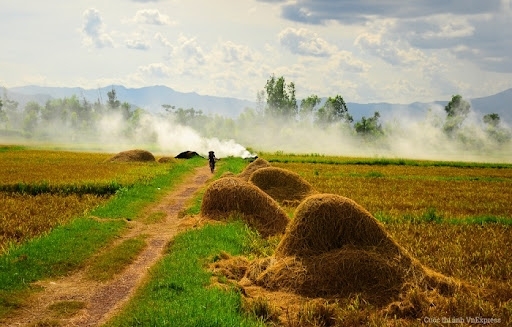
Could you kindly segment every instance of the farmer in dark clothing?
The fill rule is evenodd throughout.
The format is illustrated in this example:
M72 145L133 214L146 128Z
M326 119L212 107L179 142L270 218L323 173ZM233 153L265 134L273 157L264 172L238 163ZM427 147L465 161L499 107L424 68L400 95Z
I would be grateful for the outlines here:
M212 173L214 172L215 166L215 161L218 160L215 156L214 151L209 151L209 158L208 156L209 164Z

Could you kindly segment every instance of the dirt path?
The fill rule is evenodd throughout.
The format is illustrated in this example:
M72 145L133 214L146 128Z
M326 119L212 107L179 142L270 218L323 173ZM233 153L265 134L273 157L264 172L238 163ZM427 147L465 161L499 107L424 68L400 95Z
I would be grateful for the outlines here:
M0 324L4 326L98 326L105 322L119 311L146 277L149 268L155 264L162 256L166 246L179 230L181 221L178 217L179 212L196 191L202 187L211 176L208 166L197 169L195 174L183 182L179 188L165 196L162 200L146 210L143 218L158 214L165 216L157 222L150 222L144 223L145 219L130 222L130 228L124 236L115 242L114 246L124 240L142 235L147 235L147 246L137 259L122 272L109 281L102 283L85 278L85 269L61 278L42 281L37 283L43 290L34 295L23 308L21 308L10 317L0 320ZM85 306L70 316L56 314L55 310L50 309L52 304L64 302L65 301L74 301Z

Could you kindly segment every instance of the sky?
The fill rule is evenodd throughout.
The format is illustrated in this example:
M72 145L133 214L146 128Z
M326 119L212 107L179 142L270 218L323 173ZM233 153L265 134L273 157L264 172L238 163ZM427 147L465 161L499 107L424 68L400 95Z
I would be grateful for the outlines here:
M340 95L348 102L370 103L375 102L405 103L450 100L452 95L459 94L468 99L495 94L512 87L512 0L283 0L72 0L0 0L0 85L7 88L28 85L95 88L118 84L131 88L164 85L178 91L237 98L255 101L257 92L263 90L267 79L273 74L295 84L298 99L314 94L322 97Z

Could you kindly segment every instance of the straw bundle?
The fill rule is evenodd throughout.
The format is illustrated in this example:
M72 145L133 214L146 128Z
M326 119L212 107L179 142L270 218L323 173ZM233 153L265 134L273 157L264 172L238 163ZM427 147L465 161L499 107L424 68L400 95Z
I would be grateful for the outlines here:
M249 182L257 186L277 201L280 202L288 201L288 203L295 201L300 201L316 192L311 184L310 184L298 174L281 168L273 167L268 167L264 168L261 168L252 173L249 179Z
M238 176L240 178L246 181L248 181L251 175L257 170L261 168L269 167L271 166L269 162L264 159L260 158L259 158L249 164Z
M176 162L176 159L172 157L165 156L158 159L159 164L160 163L172 163Z
M113 162L155 162L156 160L153 154L148 151L144 150L134 149L136 150L130 150L121 152L110 158L108 161Z
M284 233L289 220L286 214L273 199L257 187L238 178L226 177L213 182L205 191L201 207L201 216L219 220L227 219L232 214L241 214L243 219L247 224L255 229L264 237Z
M317 194L309 197L300 204L296 211L295 218L291 224L276 250L276 256L306 256L317 255L341 248L347 245L355 246L359 248L379 248L380 250L397 254L400 252L398 244L394 242L381 225L369 212L352 200L338 195L328 194Z

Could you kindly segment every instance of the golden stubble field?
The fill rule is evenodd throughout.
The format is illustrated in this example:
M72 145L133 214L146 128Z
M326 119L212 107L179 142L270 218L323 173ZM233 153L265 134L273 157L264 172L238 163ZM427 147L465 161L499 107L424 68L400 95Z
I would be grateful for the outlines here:
M166 169L163 165L132 162L128 163L113 163L107 161L113 154L103 153L61 151L25 148L20 146L0 146L0 253L4 251L12 244L19 244L26 240L47 232L56 226L65 223L74 217L83 215L103 203L118 189L122 187L128 187L136 182L148 180L161 170Z

